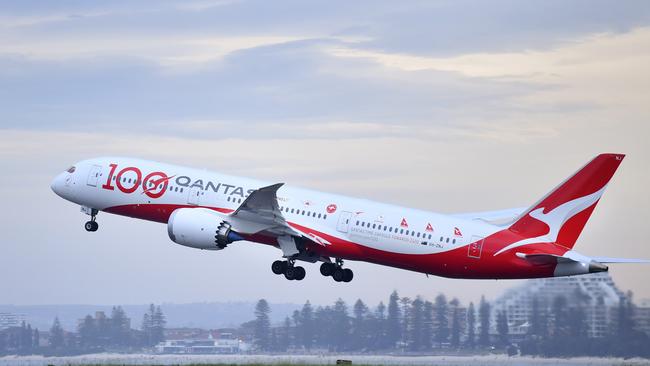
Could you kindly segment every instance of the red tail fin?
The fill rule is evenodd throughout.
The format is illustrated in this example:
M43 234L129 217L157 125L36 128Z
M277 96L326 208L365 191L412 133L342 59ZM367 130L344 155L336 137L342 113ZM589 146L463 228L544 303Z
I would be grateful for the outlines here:
M519 245L536 242L553 242L569 249L573 247L611 178L624 158L624 154L601 154L596 157L526 211L510 226L511 230L528 239L518 242Z

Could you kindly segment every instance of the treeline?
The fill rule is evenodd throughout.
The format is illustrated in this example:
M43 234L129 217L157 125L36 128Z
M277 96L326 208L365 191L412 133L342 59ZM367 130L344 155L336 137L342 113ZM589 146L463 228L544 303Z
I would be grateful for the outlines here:
M429 352L435 349L454 350L462 349L489 348L492 344L489 334L490 324L490 305L483 297L476 310L472 302L468 309L462 308L458 299L448 300L442 293L436 297L434 302L427 301L418 296L417 298L400 297L395 290L388 299L388 306L381 302L372 309L359 298L350 308L341 298L332 305L314 307L308 300L300 310L295 311L291 317L287 317L281 325L271 327L269 315L271 310L266 300L260 300L257 304L255 312L255 320L245 325L253 329L253 345L260 351L282 352L299 349L310 350L316 349L337 352L368 352L391 351Z
M166 323L165 317L160 307L151 304L148 310L143 317L140 329L132 329L130 320L120 306L113 307L110 316L105 316L103 312L96 313L94 317L90 314L79 321L76 332L68 332L63 329L57 316L54 321L49 331L44 333L45 342L41 342L41 333L36 329L32 330L31 326L24 323L19 327L13 327L0 331L0 354L30 354L65 355L100 352L107 350L132 351L153 346L164 340L164 331Z
M549 306L537 298L533 298L528 332L518 343L521 353L526 355L557 356L561 357L578 356L613 357L650 357L650 337L645 332L638 330L634 320L635 310L631 292L625 297L621 298L618 306L612 309L615 313L607 323L598 319L588 322L587 302L579 298L571 297L573 301L569 302L568 297L563 295L556 296ZM588 326L602 327L605 335L601 337L588 337Z
M0 355L5 354L10 350L15 354L23 355L36 353L40 348L40 333L38 329L32 329L31 325L27 324L23 321L20 327L13 327L0 331Z
M514 336L510 334L507 311L493 311L490 303L483 296L477 305L471 303L464 308L457 299L448 300L443 294L438 295L433 302L425 300L419 296L413 299L399 296L395 291L389 297L387 307L383 302L372 308L359 299L351 307L340 298L332 305L315 307L308 301L280 324L271 325L269 316L271 309L266 300L259 300L255 310L255 320L243 325L245 334L247 328L251 334L254 347L258 352L278 352L313 351L377 353L384 352L463 354L495 352L553 357L585 356L650 357L650 351L648 335L637 330L633 321L634 307L631 301L622 299L616 311L618 315L614 321L603 325L607 328L606 337L589 338L587 330L586 303L568 303L567 296L556 296L550 308L534 299L527 334Z

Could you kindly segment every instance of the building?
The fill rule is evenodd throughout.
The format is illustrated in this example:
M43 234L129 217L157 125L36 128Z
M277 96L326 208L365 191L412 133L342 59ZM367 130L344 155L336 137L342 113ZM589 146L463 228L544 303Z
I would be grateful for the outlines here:
M0 330L8 329L12 327L19 327L24 322L26 318L24 314L6 313L0 313Z
M627 296L615 285L610 275L606 272L580 276L548 278L528 280L521 286L508 290L494 302L492 309L492 332L496 335L496 317L499 312L505 310L508 318L509 334L514 337L526 335L529 331L534 299L536 299L540 313L547 315L550 325L552 321L552 308L554 300L559 296L564 296L569 307L581 307L585 312L587 327L587 333L589 337L604 337L607 333L609 326L617 321L617 309L621 300L627 300Z
M642 299L637 305L634 309L634 313L633 318L635 325L636 329L650 335L650 299Z
M187 339L167 340L160 343L155 347L157 353L162 354L234 354L244 352L249 349L248 345L242 341L234 338L230 333L222 333L219 338L213 338L211 334L207 338L201 339Z

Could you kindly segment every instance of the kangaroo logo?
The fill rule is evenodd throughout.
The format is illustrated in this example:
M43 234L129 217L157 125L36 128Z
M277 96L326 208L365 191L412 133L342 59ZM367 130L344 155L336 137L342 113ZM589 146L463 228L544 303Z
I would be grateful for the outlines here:
M555 243L561 229L567 221L577 214L589 207L599 200L606 188L606 184L603 188L589 195L577 198L567 202L559 206L547 213L544 213L544 207L533 210L528 215L537 220L542 222L548 226L549 230L547 234L531 238L524 239L510 244L496 252L494 256L498 255L508 250L525 245L536 243Z

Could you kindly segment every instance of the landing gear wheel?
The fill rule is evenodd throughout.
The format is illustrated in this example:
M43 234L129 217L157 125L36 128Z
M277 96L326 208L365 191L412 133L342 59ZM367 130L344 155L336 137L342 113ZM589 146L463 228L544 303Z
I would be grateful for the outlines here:
M299 266L298 267L294 267L295 274L293 275L295 276L294 279L298 281L302 280L305 278L306 272L304 268Z
M284 273L288 267L287 262L278 260L277 260L272 263L272 264L271 268L273 273L277 275L280 275Z
M339 267L337 268L336 268L332 275L333 279L337 282L341 282L344 281L345 275L344 269L343 269Z
M98 230L98 223L95 221L87 221L84 226L85 230L89 232L94 232Z
M322 263L320 267L320 273L324 276L331 276L335 270L336 268L335 264L326 262L324 263Z
M350 282L353 278L353 271L347 268L345 269L343 269L344 276L343 277L343 281L346 282Z
M300 267L296 267L290 266L285 270L284 275L287 280L292 280L297 279L297 268L301 268Z

